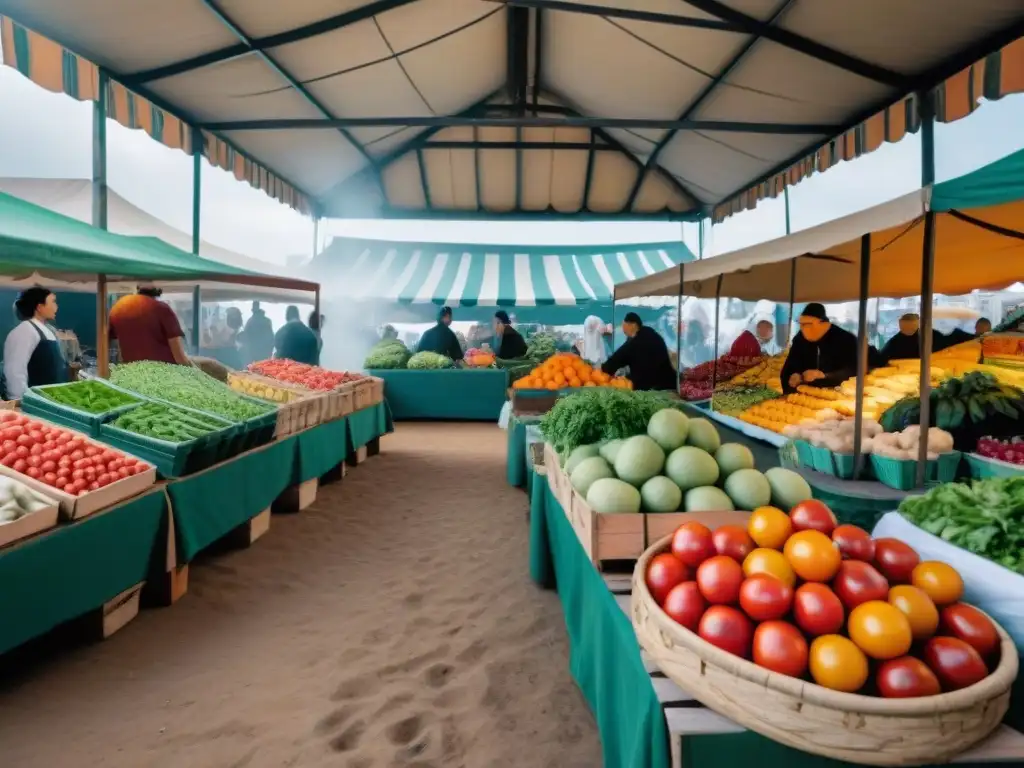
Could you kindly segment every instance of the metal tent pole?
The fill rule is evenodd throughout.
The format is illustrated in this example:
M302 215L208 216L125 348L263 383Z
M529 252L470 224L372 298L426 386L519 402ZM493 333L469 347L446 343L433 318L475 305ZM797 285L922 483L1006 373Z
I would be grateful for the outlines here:
M930 367L932 348L932 315L935 245L935 214L930 210L925 214L924 225L921 283L920 334L921 361L920 366L920 420L921 432L918 449L918 462L916 474L916 487L923 487L926 476L928 427L931 421L930 406ZM934 103L931 92L921 92L917 94L922 123L921 152L922 187L932 186L935 179Z
M719 327L720 305L721 294L724 275L719 274L716 283L715 306L714 333L714 337L713 352L714 358L712 374L712 391L711 406L713 411L713 395L717 380L717 375L719 352Z
M192 129L193 181L192 186L192 255L200 256L201 230L201 164L203 152L203 139L202 132L197 129ZM190 340L193 355L198 355L200 350L201 304L201 290L198 284L193 287L192 304L192 336Z
M107 145L106 123L108 100L108 77L104 70L100 68L98 80L98 94L93 106L92 139L92 185L91 190L92 212L92 226L106 231L108 227ZM97 371L99 376L105 378L109 376L109 319L106 275L98 275L96 297L96 331Z
M684 262L679 262L679 283L677 301L677 314L676 323L677 345L676 367L677 373L677 392L681 383L682 371L681 351L682 341L682 312L684 281Z
M859 301L858 314L858 345L854 434L854 477L860 476L863 461L862 450L863 402L864 396L865 378L868 368L867 309L867 301L869 290L870 272L871 234L867 233L861 236Z

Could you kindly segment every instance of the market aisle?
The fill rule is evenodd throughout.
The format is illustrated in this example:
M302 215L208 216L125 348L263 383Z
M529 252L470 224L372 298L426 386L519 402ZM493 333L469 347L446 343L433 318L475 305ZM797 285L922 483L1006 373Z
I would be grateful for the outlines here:
M270 533L250 550L221 554L192 568L190 593L173 608L147 611L109 641L49 659L18 682L3 681L0 691L0 737L5 765L29 768L66 765L165 768L240 768L338 766L345 768L516 768L595 768L602 760L594 721L569 674L567 641L556 594L536 589L527 575L527 497L505 484L505 434L492 425L402 425L383 441L384 453L322 491L315 506L296 516L275 516Z

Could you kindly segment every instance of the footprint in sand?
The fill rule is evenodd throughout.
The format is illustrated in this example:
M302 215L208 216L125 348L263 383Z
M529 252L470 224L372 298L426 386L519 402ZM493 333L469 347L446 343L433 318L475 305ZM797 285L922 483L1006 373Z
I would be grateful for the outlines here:
M346 701L364 698L373 693L376 682L376 675L369 674L365 674L350 679L342 683L338 687L330 697L331 701Z
M391 743L397 746L402 746L407 745L415 739L421 733L423 722L421 715L413 715L390 725L386 729L386 736Z
M432 666L425 671L425 680L428 686L432 688L440 688L446 685L450 679L454 669L451 665L440 663Z
M456 656L456 660L462 663L472 665L477 663L485 656L489 649L488 645L483 640L475 640Z
M357 721L336 736L330 739L329 744L330 748L336 752L349 752L354 750L358 747L365 730L365 724L361 721Z
M425 597L422 593L414 592L407 595L403 598L403 602L406 607L412 608L417 607L423 603Z
M333 711L318 721L314 727L314 733L321 735L335 731L347 722L354 712L354 708L350 707L341 707Z

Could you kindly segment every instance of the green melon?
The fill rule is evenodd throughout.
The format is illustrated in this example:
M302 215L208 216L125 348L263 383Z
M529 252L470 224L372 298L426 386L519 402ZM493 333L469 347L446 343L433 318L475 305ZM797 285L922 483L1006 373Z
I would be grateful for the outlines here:
M687 416L675 408L665 408L655 413L649 420L646 433L652 438L666 451L671 451L684 445L687 439L689 420Z
M706 419L702 418L689 419L689 426L686 444L702 449L713 456L721 445L721 439L714 425Z
M719 488L712 486L705 486L691 489L686 492L684 505L687 512L700 512L733 511L735 507L728 495Z
M701 449L691 446L684 446L673 451L666 460L665 474L684 491L693 488L712 485L719 479L719 466L711 455Z
M614 477L614 472L608 463L601 456L594 456L580 460L570 477L570 481L573 488L585 497L591 485L598 479Z
M655 513L662 513L673 512L679 509L682 499L682 490L670 479L662 475L657 475L646 481L640 488L642 507L644 511Z
M665 463L665 454L659 445L651 438L646 435L640 435L628 438L620 448L615 459L614 468L617 476L622 480L638 487L652 477L660 473Z
M776 467L766 471L765 476L770 486L773 503L781 509L788 511L801 502L813 498L811 488L804 478L796 472L782 467Z
M739 443L723 443L715 453L715 459L720 469L721 477L726 478L734 472L741 469L751 469L755 468L754 456L748 447Z
M770 504L772 496L771 487L765 476L755 469L740 469L727 476L724 487L725 491L738 509L751 511Z
M578 464L584 459L597 456L599 455L599 446L595 444L593 445L581 445L574 449L569 455L564 464L564 470L567 475L571 475Z
M640 511L641 503L641 496L639 491L631 485L615 478L603 478L597 480L591 485L586 497L587 504L596 512L604 514L635 513Z
M600 446L599 453L610 465L614 465L615 460L620 449L626 440L615 438L604 443Z

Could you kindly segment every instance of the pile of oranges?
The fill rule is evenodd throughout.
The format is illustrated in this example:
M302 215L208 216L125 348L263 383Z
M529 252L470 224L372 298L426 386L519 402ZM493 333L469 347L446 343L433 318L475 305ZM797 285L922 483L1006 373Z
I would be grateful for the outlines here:
M613 377L592 366L580 357L569 353L559 353L551 357L535 368L526 376L516 381L513 386L518 389L539 389L556 390L581 387L608 386L624 389L632 389L632 382L624 377Z

